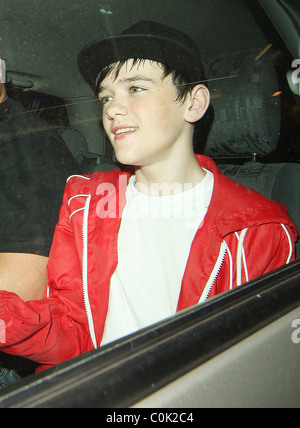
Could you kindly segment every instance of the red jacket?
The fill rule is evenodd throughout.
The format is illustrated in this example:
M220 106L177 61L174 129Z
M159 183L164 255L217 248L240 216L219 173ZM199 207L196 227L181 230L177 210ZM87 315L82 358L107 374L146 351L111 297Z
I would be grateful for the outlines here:
M4 291L0 292L0 350L12 354L22 355L43 365L54 365L100 346L107 314L110 282L118 262L117 239L121 216L125 203L125 194L130 173L115 170L108 172L98 172L90 176L75 176L70 178L66 187L58 225L56 229L48 265L48 294L43 301L24 302L16 295ZM182 287L178 304L178 311L202 302L213 296L284 265L294 259L294 246L297 236L296 227L289 218L284 207L224 177L211 159L200 155L199 164L214 173L214 191L208 212L194 239L182 283Z

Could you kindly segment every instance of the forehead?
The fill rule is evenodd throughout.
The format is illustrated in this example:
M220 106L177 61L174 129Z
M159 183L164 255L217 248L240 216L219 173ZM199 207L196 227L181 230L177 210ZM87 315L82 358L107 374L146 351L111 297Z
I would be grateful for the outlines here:
M164 71L162 65L156 62L148 60L138 60L130 59L123 63L117 63L112 65L106 74L100 85L99 89L100 93L102 90L115 83L127 83L129 79L132 81L145 80L149 80L149 82L162 82L163 78L163 73Z

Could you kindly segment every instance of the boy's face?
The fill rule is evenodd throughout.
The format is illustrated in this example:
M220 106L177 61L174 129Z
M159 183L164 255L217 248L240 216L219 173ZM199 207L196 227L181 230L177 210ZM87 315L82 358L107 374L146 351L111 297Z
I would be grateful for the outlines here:
M132 68L131 60L121 68L117 79L113 72L103 80L100 87L99 98L103 106L103 122L104 128L113 146L118 161L124 164L143 167L149 165L162 162L173 156L181 156L182 151L187 150L186 139L192 137L193 127L184 119L187 102L176 102L177 90L170 75L163 79L163 72L159 64L148 61L136 65Z

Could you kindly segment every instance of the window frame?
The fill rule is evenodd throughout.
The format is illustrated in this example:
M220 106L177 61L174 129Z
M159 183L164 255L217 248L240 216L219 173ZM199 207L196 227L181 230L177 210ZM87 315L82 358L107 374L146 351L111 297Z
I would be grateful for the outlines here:
M0 407L58 407L97 407L106 408L131 406L175 380L242 341L291 311L300 307L300 259L295 262L232 291L220 295L208 301L203 305L193 307L157 324L125 338L35 375L9 387L0 394Z

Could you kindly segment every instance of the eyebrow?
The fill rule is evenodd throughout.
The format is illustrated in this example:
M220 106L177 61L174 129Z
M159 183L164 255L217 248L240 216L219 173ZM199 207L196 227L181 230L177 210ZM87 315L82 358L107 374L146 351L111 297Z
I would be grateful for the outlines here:
M148 78L144 76L137 75L132 77L122 79L118 82L122 84L123 84L135 82L146 82L154 84L158 83L153 79ZM100 86L99 89L98 94L99 94L108 89L108 88L104 86Z

